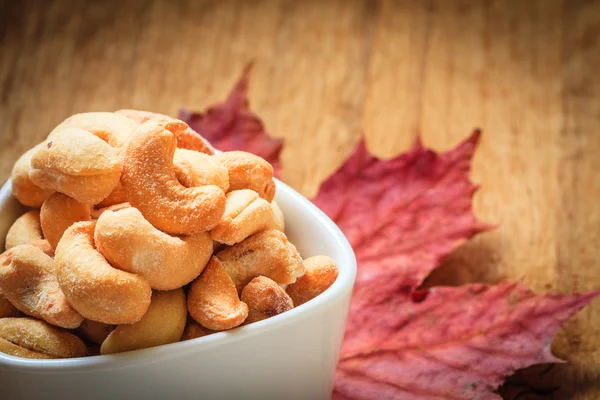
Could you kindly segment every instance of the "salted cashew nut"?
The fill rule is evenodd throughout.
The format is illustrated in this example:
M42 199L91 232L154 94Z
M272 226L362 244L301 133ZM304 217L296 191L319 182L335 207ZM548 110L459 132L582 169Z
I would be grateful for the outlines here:
M33 156L44 143L41 143L26 152L18 159L14 165L11 173L12 191L14 195L23 205L36 208L39 208L42 204L54 191L50 189L44 189L33 183L29 177L29 172L31 169L30 161Z
M270 202L272 201L276 190L275 182L273 179L273 169L271 165L262 158L251 153L240 151L229 151L212 156L227 168L229 176L229 191L244 189L251 189L258 193L260 197Z
M91 215L92 219L96 219L96 220L106 211L117 211L131 207L131 204L128 202L124 202L126 203L122 203L116 204L102 208L96 209L91 210Z
M195 131L188 126L186 129L175 132L177 139L177 147L179 148L192 150L208 154L214 154L214 149L207 140L203 138L200 134ZM123 109L116 111L116 113L127 117L135 121L139 124L142 124L152 119L160 119L166 121L173 120L175 119L162 114L145 111L128 109Z
M240 301L239 294L246 285L257 276L265 276L280 284L287 284L293 282L304 273L302 260L295 247L290 243L282 232L275 230L270 230L258 233L233 246L221 251L211 258L209 264L201 275L192 283L188 296L188 310L191 316L204 327L216 331L234 328L244 322L248 314L248 307L244 302Z
M272 217L271 222L268 227L268 229L275 229L284 232L285 228L285 222L283 213L275 200L270 203L272 213Z
M220 331L234 328L242 324L248 315L248 306L244 303L240 301L236 287L220 261L216 257L212 257L204 271L192 284L188 293L187 306L190 316L204 327L210 330L216 331Z
M327 256L320 255L318 256L310 257L304 260L305 274L293 283L288 286L286 290L288 294L292 299L296 307L318 296L331 286L337 278L338 274L338 270L335 262Z
M243 302L247 304L249 311L248 316L244 322L244 325L266 319L290 310L294 307L292 300L285 291L276 283L272 280L263 276L259 276L251 280L243 289L240 297Z
M108 196L118 184L122 167L118 150L89 132L78 128L64 128L53 133L33 155L31 159L31 169L28 175L34 184L42 188L49 189L63 193L83 204L96 204Z
M30 242L43 239L42 229L40 223L40 210L32 210L25 213L18 218L9 229L6 236L5 245L6 250L8 250L19 245L30 243Z
M123 155L124 168L121 180L129 201L133 207L137 208L148 221L157 228L172 234L194 234L212 229L219 221L225 209L225 195L219 187L212 185L186 188L177 179L173 169L173 158L176 146L176 138L172 132L185 130L188 126L181 121L175 120L169 121L151 120L139 126L129 142Z
M70 304L85 318L108 324L131 324L140 320L150 305L151 289L146 280L139 276L112 267L100 253L94 247L94 234L95 222L77 222L67 229L57 247L55 257L57 278L60 286Z
M89 205L80 203L66 195L59 193L55 193L46 200L43 204L40 211L40 222L42 231L44 236L54 250L66 229L76 222L83 221L89 221L91 218L91 209Z
M173 164L175 173L180 183L186 187L193 187L209 185L214 185L220 187L225 193L229 188L229 181L227 169L213 157L197 151L177 148L174 153Z
M212 239L218 242L230 245L240 242L255 233L265 229L271 224L273 217L271 206L267 201L259 197L257 193L248 189L243 189L227 193L225 211L219 223L211 230L210 234Z
M85 319L81 324L79 328L79 332L81 336L92 342L96 344L101 345L108 336L115 328L115 326L102 323Z
M86 112L72 115L59 124L49 135L50 138L57 132L64 129L73 128L78 128L89 132L114 147L121 147L125 145L138 124L128 117L112 112Z
M100 350L100 354L111 354L157 346L177 342L181 339L185 327L187 315L186 298L182 288L170 291L153 293L151 302L147 311L139 322L129 325L118 325L107 337L102 344Z
M186 236L178 237L167 234L153 227L136 208L131 207L116 212L106 211L98 219L95 230L95 243L98 250L114 267L136 274L144 278L154 290L171 290L179 288L190 282L200 274L208 262L212 254L213 246L210 236L207 232Z
M54 327L43 321L36 320L32 318L2 318L0 321L0 352L14 356L26 358L39 359L48 359L82 357L87 356L87 349L84 343L76 336L62 329Z
M71 329L78 327L84 319L68 302L56 279L54 260L38 248L30 245L24 244L13 248L0 256L0 289L6 298L18 309L27 315L41 319L55 326Z
M188 320L182 336L180 341L184 341L206 336L217 332L205 328L201 325L196 322L190 317Z

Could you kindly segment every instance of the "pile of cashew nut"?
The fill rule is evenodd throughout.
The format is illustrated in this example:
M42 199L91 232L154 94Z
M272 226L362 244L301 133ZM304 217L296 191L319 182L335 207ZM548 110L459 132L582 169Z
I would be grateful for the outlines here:
M13 194L28 210L15 221L5 237L6 251L0 255L0 352L19 357L43 359L78 357L124 352L187 340L270 318L309 301L327 289L337 278L337 267L329 257L319 256L303 259L284 233L284 216L273 198L276 191L272 166L259 156L240 151L216 153L210 144L184 122L163 115L137 110L75 114L51 131L46 140L19 157L11 174Z

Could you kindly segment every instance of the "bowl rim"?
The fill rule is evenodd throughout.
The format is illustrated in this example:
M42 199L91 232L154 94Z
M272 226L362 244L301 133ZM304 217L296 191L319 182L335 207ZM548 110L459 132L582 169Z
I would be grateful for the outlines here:
M325 232L331 236L341 258L338 263L338 277L331 287L314 299L287 312L262 321L201 337L160 346L115 354L75 358L43 360L21 358L0 353L0 370L5 369L55 373L84 371L110 369L120 369L135 365L151 364L163 360L169 359L242 340L309 317L328 306L334 306L345 299L347 294L352 291L356 275L357 262L352 247L340 229L328 216L309 200L286 184L276 179L277 194L282 193L292 201L299 203L311 218L318 223ZM13 201L11 180L9 179L0 189L0 208L6 207L9 201Z

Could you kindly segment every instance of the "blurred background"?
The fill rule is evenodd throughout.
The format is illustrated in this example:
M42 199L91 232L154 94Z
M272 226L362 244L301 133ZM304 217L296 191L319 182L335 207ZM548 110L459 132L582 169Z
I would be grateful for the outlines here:
M566 0L493 1L475 0L377 1L148 1L0 0L0 179L7 180L16 157L43 139L61 120L76 112L135 108L175 115L180 107L201 111L208 105L223 100L248 61L255 61L250 88L251 108L263 119L271 135L285 138L283 179L308 197L314 195L320 182L337 168L364 133L370 150L384 158L408 149L419 134L426 145L437 150L447 150L469 135L475 126L483 129L483 138L473 166L473 179L483 186L475 200L475 213L484 221L500 225L496 231L482 235L455 253L427 284L456 284L472 281L496 282L505 279L518 280L538 291L585 291L600 287L600 215L597 204L600 197L600 79L600 1ZM600 302L596 302L570 321L554 342L554 353L572 363L548 370L533 370L523 385L517 378L512 386L535 385L534 391L521 398L600 399Z

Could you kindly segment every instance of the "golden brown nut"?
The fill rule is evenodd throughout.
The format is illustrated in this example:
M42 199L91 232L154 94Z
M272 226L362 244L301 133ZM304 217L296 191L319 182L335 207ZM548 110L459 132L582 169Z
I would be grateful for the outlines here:
M80 203L66 195L59 193L55 193L46 200L42 206L40 213L40 222L43 234L53 248L55 249L63 234L69 226L76 222L83 221L89 221L91 218L90 214L91 210L89 205Z
M0 352L19 357L32 358L61 358L84 357L88 354L85 344L76 336L62 329L51 326L45 322L29 318L2 318L0 321Z
M37 247L26 244L17 246L2 254L0 258L0 289L4 295L17 309L30 316L36 317L56 326L70 329L78 327L83 319L67 301L58 284L55 274L55 267L54 260Z
M185 327L187 314L185 294L181 288L169 292L153 292L151 303L146 313L140 321L131 325L119 325L111 332L101 346L100 354L110 354L152 347L177 342L181 339Z
M214 153L214 150L210 143L199 134L189 127L187 129L175 132L177 139L177 147L179 148L192 150L204 153L209 155ZM174 119L168 116L161 114L146 111L126 109L117 110L116 113L132 119L139 124L144 123L152 119L156 119L168 121Z
M217 258L212 257L208 265L203 272L192 284L189 291L187 305L190 316L204 327L214 331L220 331L234 328L242 324L248 315L248 308L246 304L240 301L235 285Z
M194 319L189 318L185 327L181 341L189 340L205 336L212 334L217 332L205 328L193 320Z
M292 299L296 307L303 304L321 294L335 282L338 274L338 270L334 261L329 257L320 255L308 258L304 260L305 274L294 283L289 285L286 291Z
M6 251L16 246L43 239L41 226L40 225L40 210L32 210L25 213L18 218L17 219L10 228L6 236L5 245Z
M216 254L216 258L221 262L224 269L230 277L239 292L254 278L258 276L265 276L280 284L287 284L295 282L297 278L303 275L304 269L302 259L293 244L290 243L282 232L275 230L268 230L253 235L243 241Z
M245 189L229 192L226 196L226 206L224 214L219 224L212 229L210 233L212 239L218 242L230 245L240 242L255 233L266 229L271 223L273 219L273 214L270 204L265 200L259 197L257 193L251 190Z
M167 122L151 120L139 126L130 140L123 155L124 170L121 180L129 201L133 207L137 208L152 225L159 229L172 234L194 234L212 229L219 221L225 209L225 195L219 187L212 185L187 188L179 183L173 171L173 157L176 146L176 140L173 132L186 129L187 124L176 120Z
M99 209L104 208L118 204L127 203L127 197L120 181L117 184L117 185L109 195L109 196L94 206Z
M181 237L171 236L156 229L148 222L136 208L131 207L116 212L108 211L104 212L97 221L95 231L95 243L98 250L114 267L137 274L145 279L153 289L162 290L171 290L179 288L189 283L200 274L208 262L212 254L212 240L207 232Z
M88 112L86 113L74 114L65 120L52 131L49 136L50 138L58 131L70 128L78 128L89 132L114 147L120 147L124 146L137 126L136 122L125 116L110 112Z
M123 203L116 204L102 208L96 209L91 210L91 216L92 218L97 220L105 211L117 211L125 209L131 207L131 204L127 202Z
M42 204L54 191L49 189L43 189L34 184L29 177L29 172L31 168L30 162L33 155L44 144L41 143L24 153L15 163L11 173L12 191L14 195L23 205L36 208L39 208Z
M260 197L271 203L275 194L276 187L273 178L273 168L269 163L260 157L253 154L241 151L229 151L212 156L227 168L229 176L229 191L244 189L251 189L258 193Z
M173 161L173 165L175 173L180 183L186 187L198 187L208 185L213 185L217 186L223 190L223 192L227 192L229 185L228 171L223 165L212 157L206 154L191 150L181 149L175 149Z
M30 179L37 186L63 193L84 204L96 204L108 196L118 184L121 173L121 165L119 153L116 149L87 131L76 128L64 128L53 133L33 155L31 161Z
M241 300L246 303L249 309L248 316L244 322L244 325L263 320L290 310L294 307L292 300L282 288L277 283L270 279L263 276L259 276L251 280L244 288L241 293Z
M148 283L142 277L112 267L94 247L93 235L95 226L95 222L77 222L67 229L57 247L55 257L57 278L60 286L70 304L85 318L108 324L131 324L140 320L150 305L151 289Z
M102 323L85 319L82 323L79 329L80 335L81 335L88 340L96 344L101 345L108 336L115 328L115 326ZM99 347L98 349L98 355L99 353Z
M0 318L12 317L16 317L19 316L19 312L17 308L12 305L12 304L0 290Z
M275 229L284 232L285 228L285 224L283 212L281 210L275 200L270 203L272 212L272 219L268 229Z

